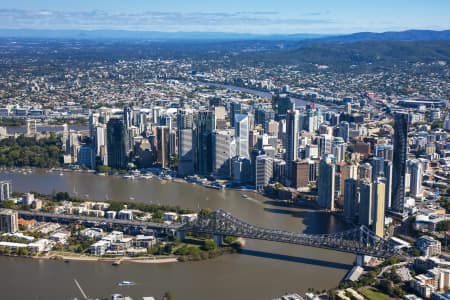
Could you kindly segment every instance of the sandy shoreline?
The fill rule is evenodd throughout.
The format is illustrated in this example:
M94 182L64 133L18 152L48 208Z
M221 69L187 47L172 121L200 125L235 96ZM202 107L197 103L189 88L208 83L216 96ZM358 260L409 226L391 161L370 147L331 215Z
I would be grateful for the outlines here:
M95 262L107 262L112 263L116 262L121 263L133 263L148 264L171 263L178 262L177 257L163 257L159 258L153 257L128 257L106 258L89 256L81 255L81 256L61 254L62 255L56 254L52 254L47 256L33 256L32 259L49 260L57 260L72 261Z

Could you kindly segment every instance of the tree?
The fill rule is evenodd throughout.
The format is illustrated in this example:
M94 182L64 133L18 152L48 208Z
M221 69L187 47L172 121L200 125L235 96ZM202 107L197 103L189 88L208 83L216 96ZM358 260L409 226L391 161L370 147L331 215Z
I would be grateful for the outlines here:
M204 239L203 249L207 251L209 251L213 250L217 248L217 244L211 239L206 239L205 241Z
M436 231L446 231L450 230L450 220L443 220L445 221L441 221L437 223L436 227Z
M212 215L213 211L209 208L202 208L199 213L199 215L198 213L199 217L207 217L211 215Z
M22 247L18 249L17 254L20 256L28 256L29 254L29 252L27 248L23 247Z

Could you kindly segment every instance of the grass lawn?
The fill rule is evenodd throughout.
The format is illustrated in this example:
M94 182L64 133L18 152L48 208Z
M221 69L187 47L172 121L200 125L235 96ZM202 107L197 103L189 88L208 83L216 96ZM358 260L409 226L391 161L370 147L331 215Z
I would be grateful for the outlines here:
M389 296L384 294L373 288L368 287L365 287L358 289L358 291L370 300L389 300L390 298Z

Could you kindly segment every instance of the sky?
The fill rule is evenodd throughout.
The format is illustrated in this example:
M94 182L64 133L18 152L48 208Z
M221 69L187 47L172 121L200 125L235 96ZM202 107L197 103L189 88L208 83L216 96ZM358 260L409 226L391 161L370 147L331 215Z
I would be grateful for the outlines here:
M450 0L271 0L108 0L77 0L73 1L59 0L0 0L0 29L111 29L144 31L227 32L266 34L287 34L300 33L327 34L348 33L366 31L377 32L413 29L432 29L437 30L450 29Z

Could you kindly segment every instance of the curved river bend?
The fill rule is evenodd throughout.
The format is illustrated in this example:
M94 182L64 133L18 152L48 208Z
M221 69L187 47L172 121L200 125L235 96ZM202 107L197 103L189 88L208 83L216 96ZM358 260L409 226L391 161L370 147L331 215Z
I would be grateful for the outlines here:
M16 258L0 257L0 261L3 271L0 276L0 285L4 299L69 299L81 296L73 281L74 277L78 280L88 295L94 297L108 297L113 293L117 292L139 299L144 296L161 296L164 292L170 290L175 299L224 299L272 299L288 292L305 292L309 287L321 290L335 287L352 265L354 255L339 252L293 245L261 241L247 240L242 254L225 255L215 259L199 262L156 264L122 264L119 268L107 263L44 261ZM50 194L56 191L63 191L100 200L110 199L119 200L133 199L141 202L177 205L194 209L203 208L222 208L248 223L260 226L315 234L341 231L348 228L332 215L310 210L278 206L272 201L254 193L245 193L251 197L247 200L241 197L241 192L230 190L219 191L186 183L166 182L155 179L149 180L127 180L117 177L105 177L83 173L64 173L64 176L39 170L27 175L4 171L0 172L0 180L9 179L13 181L13 190L19 192L35 191ZM135 281L138 285L127 287L118 287L117 283L123 280Z

